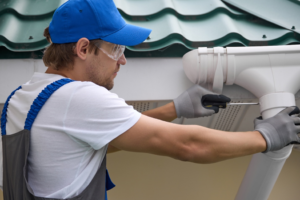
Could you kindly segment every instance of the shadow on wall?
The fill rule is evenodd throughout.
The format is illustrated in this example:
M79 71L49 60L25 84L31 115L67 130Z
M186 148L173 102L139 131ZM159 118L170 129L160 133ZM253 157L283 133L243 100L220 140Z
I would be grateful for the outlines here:
M113 200L151 200L155 199L160 200L168 199L177 200L187 199L191 200L202 199L212 200L219 199L233 200L237 192L252 156L247 156L224 161L212 164L197 164L178 161L167 157L151 155L142 153L123 152L109 154L107 158L107 167L113 182L117 185L115 188L108 192L108 199ZM269 200L280 200L284 199L293 200L299 200L299 192L298 184L300 177L299 169L300 167L300 151L294 150L287 160L271 193Z

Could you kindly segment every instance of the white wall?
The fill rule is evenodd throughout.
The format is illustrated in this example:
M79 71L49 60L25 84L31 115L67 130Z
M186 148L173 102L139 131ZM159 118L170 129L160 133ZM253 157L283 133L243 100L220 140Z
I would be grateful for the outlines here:
M179 58L129 58L126 66L122 66L115 80L115 86L112 91L127 101L155 101L170 100L175 98L185 90L192 85L192 84L185 75L183 71L181 59ZM4 103L8 95L19 86L29 80L34 72L44 72L46 69L42 61L42 60L27 59L13 60L0 60L0 103ZM251 93L240 87L236 86L228 86L230 87L225 87L223 93L231 97L244 99L249 98L255 98Z
M18 59L10 60L12 59L5 60L1 60L0 58L0 103L4 103L9 95L14 90L22 84L26 82L30 79L34 72L43 72L47 69L46 68L41 60L27 59Z

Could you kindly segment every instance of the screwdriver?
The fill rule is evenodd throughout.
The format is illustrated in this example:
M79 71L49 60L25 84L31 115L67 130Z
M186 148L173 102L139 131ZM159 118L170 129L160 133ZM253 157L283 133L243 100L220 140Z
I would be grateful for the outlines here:
M257 102L251 103L247 102L249 103L227 103L227 105L259 105L259 103Z
M245 105L259 105L259 103L258 102L250 103L233 103L217 102L209 102L205 101L207 102L203 102L204 106L209 108L210 107L216 106L220 108L226 108L228 106Z
M218 108L220 108L224 109L228 106L241 105L259 105L259 103L258 102L250 103L230 103L231 99L224 95L206 94L208 95L204 95L201 100L203 106L209 109L212 109L216 111L216 113L218 112Z

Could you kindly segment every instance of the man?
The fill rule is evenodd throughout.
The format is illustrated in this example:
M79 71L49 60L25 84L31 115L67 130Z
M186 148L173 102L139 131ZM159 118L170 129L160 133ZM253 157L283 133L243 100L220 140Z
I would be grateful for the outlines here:
M3 109L2 122L4 172L3 183L4 199L43 199L47 198L66 199L105 199L105 190L113 187L105 170L106 152L121 150L150 153L158 155L168 156L176 159L198 163L211 163L246 155L262 152L277 150L291 143L300 141L298 136L300 119L288 115L300 113L295 107L288 108L274 117L266 120L257 119L255 123L255 131L245 132L225 132L194 125L187 126L168 123L177 117L197 117L213 115L219 108L208 109L201 104L202 97L209 95L219 98L221 102L229 102L228 98L214 94L196 85L187 90L172 102L162 107L140 114L116 95L110 92L114 84L114 79L121 66L126 64L123 45L132 46L142 42L149 36L150 30L126 24L120 15L112 0L69 0L57 9L49 26L44 33L51 45L46 49L43 59L45 64L48 68L46 73L35 73L30 81L24 84L9 97Z

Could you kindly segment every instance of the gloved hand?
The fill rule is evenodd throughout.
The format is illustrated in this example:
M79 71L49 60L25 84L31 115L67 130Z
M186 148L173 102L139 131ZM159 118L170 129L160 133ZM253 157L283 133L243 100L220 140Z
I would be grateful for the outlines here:
M275 151L281 149L289 144L296 143L300 143L300 137L296 134L300 132L300 118L298 116L290 116L295 114L299 114L299 108L294 106L295 107L289 107L283 110L276 115L270 118L264 120L260 117L254 120L255 130L259 131L262 135L266 141L267 145L267 149L263 153L270 151Z
M208 116L219 112L219 106L214 106L208 107L203 105L204 101L208 102L212 102L224 104L226 105L226 103L231 101L231 99L223 95L219 95L208 90L198 85L193 85L195 86L190 87L187 91L183 92L180 96L173 100L174 102L177 115L178 118L183 117L188 118L192 118Z

